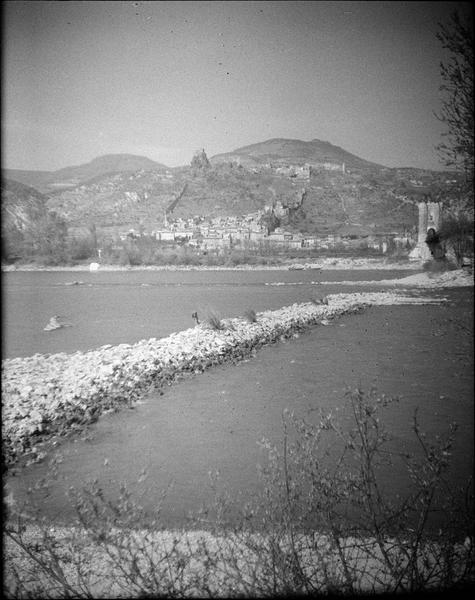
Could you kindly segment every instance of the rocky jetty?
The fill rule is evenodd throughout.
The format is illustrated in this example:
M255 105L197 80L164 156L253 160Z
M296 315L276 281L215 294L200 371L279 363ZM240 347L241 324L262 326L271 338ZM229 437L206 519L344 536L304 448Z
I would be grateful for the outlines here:
M328 281L310 282L321 285L333 285L372 286L393 286L428 288L435 288L440 289L444 288L467 287L474 287L474 279L473 270L469 269L459 269L440 273L433 273L427 272L419 273L398 279L389 279L364 281L364 280L353 281L349 280L335 281ZM279 285L289 285L286 282Z
M4 459L7 468L13 465L21 458L32 461L43 459L42 445L58 436L66 435L96 420L100 414L125 406L129 406L147 391L169 385L177 378L187 373L199 373L211 366L227 361L236 361L250 355L259 347L293 335L311 325L326 324L344 314L358 311L369 305L426 303L439 302L444 299L413 297L392 292L372 293L335 294L327 296L327 304L309 302L257 313L254 323L244 317L222 320L220 329L213 328L204 323L161 339L152 338L132 344L107 345L92 351L46 355L37 354L26 358L4 359L2 365L2 391Z

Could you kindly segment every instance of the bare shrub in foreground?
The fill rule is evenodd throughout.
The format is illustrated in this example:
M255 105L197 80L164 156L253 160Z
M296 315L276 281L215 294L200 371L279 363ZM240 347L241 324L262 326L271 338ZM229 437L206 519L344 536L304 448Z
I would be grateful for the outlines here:
M473 581L473 495L472 482L463 490L452 490L446 478L455 431L453 426L446 439L428 443L414 415L413 430L421 451L418 457L398 453L387 430L380 420L380 412L393 401L372 391L367 395L359 390L348 394L354 425L348 433L330 416L324 416L316 427L289 414L284 417L284 443L280 452L266 442L265 447L269 454L269 463L262 473L267 502L262 510L256 507L258 518L286 541L287 559L281 581L294 581L294 591L310 593L328 591L351 594L364 591L409 592L435 588L449 588L459 582ZM412 485L410 492L402 498L395 498L394 491L384 490L380 475L402 461ZM436 532L430 529L430 519L435 513L443 515L443 523ZM335 457L335 440L340 439L341 452ZM290 428L296 441L290 443Z

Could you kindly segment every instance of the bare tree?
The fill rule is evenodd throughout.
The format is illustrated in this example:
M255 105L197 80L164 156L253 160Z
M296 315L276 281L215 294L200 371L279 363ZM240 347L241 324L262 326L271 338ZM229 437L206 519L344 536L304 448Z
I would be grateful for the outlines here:
M474 120L473 71L474 63L472 17L471 7L470 13L462 20L458 13L454 12L448 25L439 24L440 29L437 33L437 39L442 43L442 47L450 52L451 56L446 63L442 62L440 66L443 83L440 88L443 98L442 110L435 116L447 126L447 130L443 135L446 141L436 146L441 158L447 167L463 168L469 183L473 186L474 156Z

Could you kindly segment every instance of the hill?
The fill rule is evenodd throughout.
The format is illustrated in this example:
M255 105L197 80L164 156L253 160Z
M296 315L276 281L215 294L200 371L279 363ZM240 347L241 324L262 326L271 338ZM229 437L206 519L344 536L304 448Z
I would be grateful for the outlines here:
M64 168L54 172L54 178L59 181L75 181L75 183L84 182L103 174L121 172L135 172L141 170L147 171L167 169L165 165L156 162L145 157L127 154L111 154L98 157L86 164Z
M285 164L300 165L308 164L316 166L327 163L340 165L344 163L346 167L357 169L378 170L385 167L367 161L352 154L343 149L328 142L315 139L308 142L299 140L275 138L259 143L239 148L229 153L215 155L210 159L211 163L230 162L234 161L247 166L254 166L258 164L281 165Z
M282 225L291 230L309 234L332 232L342 225L359 224L370 225L378 231L404 231L417 225L417 201L429 195L435 199L446 187L447 174L413 169L390 169L359 159L334 146L320 157L336 159L346 158L350 166L344 170L335 162L312 163L316 166L308 170L300 164L308 159L311 148L323 148L320 144L302 145L294 141L284 145L281 140L277 143L249 146L258 156L251 164L212 158L209 165L181 167L164 171L153 171L109 174L83 184L51 194L47 206L62 216L72 225L80 227L93 220L98 227L120 227L123 231L146 223L146 229L152 230L163 226L165 215L170 219L178 218L238 216L271 208L279 217ZM269 156L270 148L274 158L271 166L261 156ZM253 156L247 153L238 154L233 152L225 156Z
M98 157L85 164L67 167L54 171L35 171L8 169L3 170L3 176L8 179L16 181L35 188L44 193L49 193L59 189L69 188L87 182L91 179L118 172L135 172L141 170L147 171L156 170L167 170L166 165L153 161L146 157L128 154L110 154Z
M148 159L131 155L109 155L79 166L62 169L49 175L48 192L42 198L49 212L55 213L73 229L96 227L115 235L133 228L148 232L164 227L165 220L240 216L265 210L273 225L277 223L291 231L309 234L325 234L334 232L342 226L369 227L375 232L406 231L417 226L417 201L430 197L435 200L446 198L453 183L454 174L409 168L393 169L369 162L327 142L275 139L248 146L204 160L203 152L188 165L171 169ZM26 198L22 191L17 198L20 204Z

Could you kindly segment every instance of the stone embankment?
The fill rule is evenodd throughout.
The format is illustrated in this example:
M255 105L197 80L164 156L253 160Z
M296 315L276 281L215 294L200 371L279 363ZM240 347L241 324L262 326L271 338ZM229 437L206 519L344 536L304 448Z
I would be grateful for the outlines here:
M327 297L328 304L302 303L256 314L255 322L242 318L226 319L219 323L221 329L213 328L208 324L202 324L161 339L150 338L133 344L107 345L92 351L69 354L35 355L25 358L4 359L2 367L3 445L7 469L23 457L31 461L43 458L42 444L81 428L97 419L100 414L116 409L122 405L130 406L147 391L169 385L177 378L187 373L198 373L211 366L227 361L236 361L250 355L259 347L293 335L309 326L320 324L324 325L344 314L356 312L369 305L427 303L444 301L440 298L413 297L392 292L372 293L335 294Z

